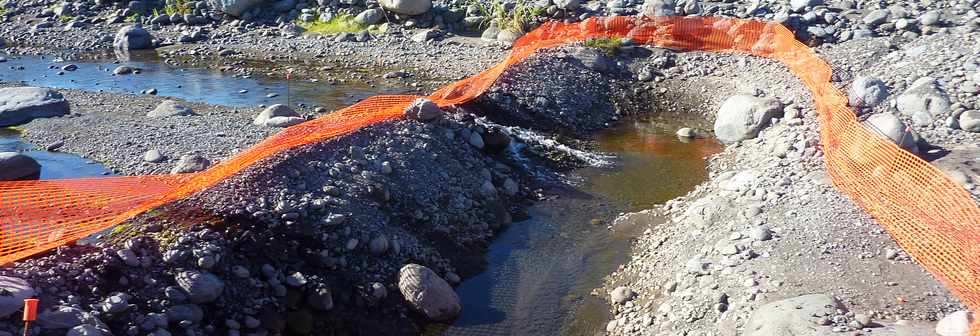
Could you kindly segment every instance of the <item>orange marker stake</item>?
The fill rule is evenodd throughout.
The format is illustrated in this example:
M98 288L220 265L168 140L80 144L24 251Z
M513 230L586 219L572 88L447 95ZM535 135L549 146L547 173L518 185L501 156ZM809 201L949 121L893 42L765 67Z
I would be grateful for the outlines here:
M35 321L37 316L37 308L39 300L37 299L24 299L24 308L23 321L25 322L24 327L23 336L29 336L29 330L30 322Z

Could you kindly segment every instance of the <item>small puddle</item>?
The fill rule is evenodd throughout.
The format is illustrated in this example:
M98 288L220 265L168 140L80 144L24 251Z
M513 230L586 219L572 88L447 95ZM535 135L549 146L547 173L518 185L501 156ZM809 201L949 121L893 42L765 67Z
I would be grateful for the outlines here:
M28 143L22 141L20 132L16 130L8 128L0 128L0 152L19 152L36 160L41 166L41 170L40 179L54 179L110 175L112 171L98 163L73 154L64 153L41 150Z
M51 56L7 56L8 61L0 64L0 82L21 83L25 85L90 91L135 94L152 88L157 90L157 95L173 97L189 101L236 107L252 107L260 105L284 104L288 101L291 105L322 106L331 109L343 107L370 96L387 93L403 93L407 90L382 85L384 81L377 85L367 84L360 80L350 80L336 84L325 82L296 79L287 81L283 78L272 78L264 76L234 76L214 68L198 68L168 65L155 51L132 52L125 60L117 60L113 54L85 54L62 58ZM140 70L139 74L113 75L112 71L119 66L128 66ZM61 68L69 64L77 65L77 70L65 71ZM296 73L296 78L301 78L303 74Z
M581 180L581 191L567 190L552 190L549 194L557 193L559 197L540 202L530 209L531 219L514 224L495 239L487 255L489 264L486 271L463 282L457 289L463 305L462 314L452 326L440 325L428 329L427 335L602 335L609 318L608 307L603 298L590 295L592 290L602 285L603 278L628 261L632 238L646 228L637 227L611 232L605 227L619 212L646 209L686 193L707 178L704 158L723 149L718 143L708 139L682 141L674 135L675 125L651 118L634 118L598 135L599 150L618 156L618 166L612 169L584 168L570 174L572 178Z

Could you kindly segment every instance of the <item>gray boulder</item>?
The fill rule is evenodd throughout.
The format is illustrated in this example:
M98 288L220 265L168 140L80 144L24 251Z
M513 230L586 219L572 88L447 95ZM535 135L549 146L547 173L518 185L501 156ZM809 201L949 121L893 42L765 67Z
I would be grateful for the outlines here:
M197 304L214 302L222 293L224 286L223 281L215 275L207 272L193 271L184 271L177 274L176 279L177 285L187 293L190 301Z
M509 46L514 44L518 39L524 35L524 32L519 31L512 29L503 29L498 33L496 37L497 41L505 45Z
M443 111L432 101L424 98L419 98L414 101L406 109L405 113L408 118L426 122L438 119L443 115Z
M412 307L434 321L444 321L449 320L457 316L461 309L459 299L457 295L447 282L430 269L424 266L416 264L407 264L400 269L399 276L399 290Z
M871 77L858 76L851 85L848 91L848 97L850 106L857 107L872 107L876 106L885 100L888 95L888 90L884 82L879 79Z
M636 294L633 290L625 286L621 286L616 288L610 293L610 297L612 301L618 304L624 304L629 301L633 299L636 295Z
M744 332L744 336L813 336L830 334L831 326L820 326L814 323L815 316L832 316L837 314L837 309L845 308L834 298L823 294L811 294L768 303L760 307L754 312L746 325Z
M646 0L643 4L641 8L641 13L646 16L671 16L676 15L675 8L675 0Z
M239 17L247 11L257 5L262 3L264 0L207 0L210 7L227 14L237 17Z
M171 170L171 174L191 173L205 170L211 165L210 161L205 157L195 154L188 155L183 155L179 160L175 167Z
M36 118L43 118L66 115L69 111L69 103L64 99L63 95L51 89L35 87L14 87L10 88L0 88L0 127L14 126L26 123Z
M760 98L748 95L735 95L724 101L717 114L714 124L714 131L718 139L723 142L728 143L754 138L768 124L772 118L782 111L782 105L778 100L766 98Z
M378 23L384 19L384 11L378 7L373 9L368 9L362 12L355 17L355 21L361 24L366 25L372 25Z
M897 99L897 109L903 114L911 117L915 125L922 126L931 124L935 117L948 113L950 110L950 101L948 97L944 92L940 90L934 78L928 77L923 77L918 79L903 93Z
M16 152L0 152L0 181L19 180L27 180L39 178L41 166L37 161L30 157Z
M959 115L958 122L959 128L969 132L980 133L980 111L972 110L963 113Z
M139 25L131 25L121 28L116 34L113 45L116 49L125 50L131 50L148 49L153 47L153 36Z
M380 0L379 2L382 7L387 10L398 14L407 15L420 15L425 13L432 8L432 0Z
M191 116L196 115L192 109L172 100L164 100L153 110L146 114L147 117L156 118L179 116Z
M881 113L870 116L864 123L871 131L888 140L896 144L900 147L914 153L918 153L917 140L917 136L895 115L888 113Z
M253 125L264 126L268 126L267 123L269 120L277 117L298 118L302 119L299 114L292 109L288 106L280 104L276 104L268 107L258 114L253 120Z
M5 318L20 310L24 304L24 299L33 297L35 293L32 287L24 280L16 277L0 276L0 293L4 294L0 296L0 318Z

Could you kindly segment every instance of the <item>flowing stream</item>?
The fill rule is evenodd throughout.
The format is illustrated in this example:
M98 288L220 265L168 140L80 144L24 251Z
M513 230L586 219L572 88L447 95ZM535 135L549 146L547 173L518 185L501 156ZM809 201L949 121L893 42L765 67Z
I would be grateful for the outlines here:
M618 213L644 209L684 194L706 179L705 157L720 150L720 145L710 140L681 141L672 133L679 125L651 118L632 118L598 135L599 151L615 155L617 163L614 168L586 168L571 172L566 176L576 187L556 186L545 193L557 196L538 203L530 209L530 219L515 223L496 237L487 254L489 265L486 271L464 281L457 289L463 304L462 314L452 325L432 325L426 335L594 335L603 333L608 317L608 309L603 299L589 294L593 289L601 286L603 277L628 260L631 239L645 228L612 232L606 226ZM289 91L290 103L325 107L332 110L378 93L397 93L400 89L348 83L336 85L323 83L230 75L211 69L174 67L166 64L153 53L140 53L123 62L96 55L72 60L32 56L8 57L9 62L1 63L0 82L39 86L135 94L153 87L160 95L219 105L253 106L286 102L282 96ZM75 155L39 150L23 142L15 129L0 129L0 151L20 151L38 160L42 166L41 179L105 175L110 173L104 166ZM120 64L140 68L140 74L114 77L110 72ZM62 71L62 67L70 63L79 67L74 71Z

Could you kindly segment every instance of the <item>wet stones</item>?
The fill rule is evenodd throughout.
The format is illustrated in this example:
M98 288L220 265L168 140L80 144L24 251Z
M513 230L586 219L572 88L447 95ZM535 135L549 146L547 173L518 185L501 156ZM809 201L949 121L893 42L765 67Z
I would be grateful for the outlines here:
M379 235L371 240L369 243L369 249L372 254L378 256L382 255L387 251L389 247L389 243L387 238L383 235Z
M767 98L762 98L746 95L734 95L723 102L717 114L714 126L714 130L718 139L726 143L730 143L753 138L767 125L770 120L782 110L782 105L778 100Z
M153 36L139 25L129 25L120 29L115 36L113 45L116 49L123 50L131 50L148 49L153 47Z
M418 264L407 264L400 269L398 282L399 290L412 307L433 321L445 321L456 317L461 309L458 296L446 281L429 268Z
M207 169L211 163L207 158L197 154L191 154L187 155L183 155L179 160L176 166L171 170L171 174L191 173L201 171Z
M178 286L186 292L190 301L197 304L213 302L220 296L224 288L224 284L222 280L215 275L207 272L199 271L184 271L177 274L176 279Z
M62 95L56 91L50 89L37 87L14 87L10 88L0 88L0 127L14 126L26 123L37 118L45 118L66 115L69 111L69 105Z
M131 74L135 71L132 67L126 66L118 66L113 70L113 74L116 75L127 75Z
M39 178L40 174L41 166L37 161L30 157L16 152L0 152L0 181L21 180L29 180Z
M4 318L11 315L20 310L24 304L23 300L34 296L35 292L31 286L24 280L16 277L0 276L0 318Z
M172 100L164 100L153 110L147 113L146 117L159 118L179 116L192 116L196 115L191 108Z

